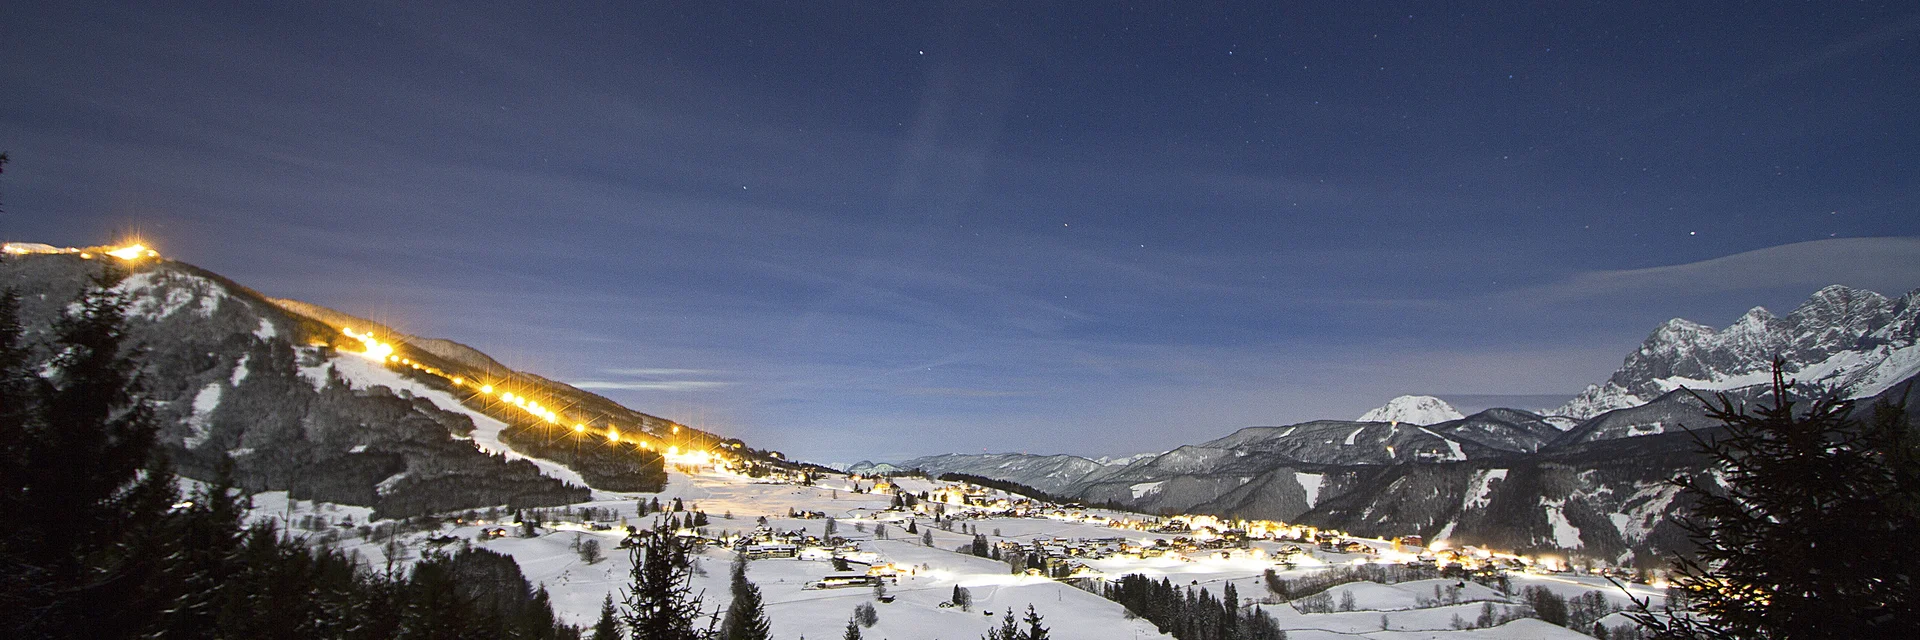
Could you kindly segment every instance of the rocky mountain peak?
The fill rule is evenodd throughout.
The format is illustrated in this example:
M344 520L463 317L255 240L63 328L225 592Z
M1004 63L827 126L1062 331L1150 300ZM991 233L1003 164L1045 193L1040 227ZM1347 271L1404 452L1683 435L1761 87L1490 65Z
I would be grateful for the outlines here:
M1887 323L1892 313L1890 301L1879 293L1836 285L1822 289L1788 315L1786 321L1792 331L1790 360L1804 360L1822 358L1836 351L1850 348L1861 338Z
M1726 390L1762 383L1775 357L1785 358L1789 372L1804 380L1841 387L1851 394L1877 394L1883 381L1904 378L1920 354L1900 352L1915 342L1895 335L1905 327L1917 326L1912 293L1896 302L1872 291L1834 284L1817 291L1785 317L1777 317L1762 307L1754 307L1723 331L1677 317L1660 325L1605 383L1592 386L1555 413L1582 419L1610 410L1640 405L1680 386L1700 390Z
M1727 329L1728 332L1747 334L1760 334L1772 331L1779 322L1775 315L1763 307L1756 306L1749 310Z

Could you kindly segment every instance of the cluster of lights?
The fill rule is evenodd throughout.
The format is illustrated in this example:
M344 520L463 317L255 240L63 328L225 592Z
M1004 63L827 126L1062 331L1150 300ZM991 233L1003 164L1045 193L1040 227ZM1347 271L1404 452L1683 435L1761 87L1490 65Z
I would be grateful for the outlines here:
M515 394L511 392L504 392L500 394L500 399L549 424L559 424L559 414L551 409L540 405L537 401L531 400L524 396ZM576 425L578 431L584 430L584 425Z
M351 328L341 328L343 335L363 343L363 350L356 354L377 362L386 362L390 359L397 359L394 348L391 344L380 341L370 332L366 333L357 332Z
M1402 542L1396 539L1392 549L1377 549L1372 552L1374 559L1355 559L1353 563L1404 563L1430 557L1441 562L1458 562L1470 569L1497 563L1521 566L1555 572L1567 570L1567 563L1564 559L1548 555L1528 556L1471 546L1454 548L1446 541L1436 541L1425 547L1403 547ZM1233 521L1203 514L1174 516L1188 523L1192 530L1189 536L1202 540L1208 539L1212 530L1240 529L1255 537L1310 539L1326 535L1346 538L1348 534L1335 530L1323 530L1310 526L1263 520ZM1161 525L1154 521L1123 520L1110 523L1113 527L1151 530Z

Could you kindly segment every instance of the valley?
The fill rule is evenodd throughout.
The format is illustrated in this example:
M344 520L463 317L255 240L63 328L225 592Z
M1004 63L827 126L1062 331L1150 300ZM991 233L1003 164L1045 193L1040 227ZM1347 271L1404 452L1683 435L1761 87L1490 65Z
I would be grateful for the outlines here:
M1099 461L1065 454L949 454L832 469L639 411L499 362L452 341L414 337L337 311L265 296L142 247L71 249L9 244L0 271L24 297L29 333L42 332L94 274L111 265L129 272L112 289L127 303L128 331L141 346L166 447L187 477L202 480L225 459L253 499L252 522L269 522L317 547L347 551L369 567L403 571L425 553L474 546L510 556L530 583L544 587L561 622L590 626L609 594L619 601L634 566L623 545L632 531L700 513L706 524L683 523L678 534L697 541L705 608L725 606L725 567L740 553L756 555L749 574L762 591L776 637L832 637L858 604L875 604L875 637L968 639L985 633L1001 614L1034 608L1060 638L1162 637L1159 626L1102 595L1128 578L1237 598L1236 610L1262 613L1293 638L1570 638L1584 635L1540 619L1540 597L1586 603L1571 623L1581 631L1629 624L1613 610L1665 599L1659 566L1688 542L1669 516L1684 506L1670 478L1708 472L1685 428L1702 425L1700 400L1680 390L1583 418L1495 408L1463 416L1436 398L1401 397L1359 419L1254 427L1166 452ZM1844 372L1863 405L1911 397L1916 293L1894 302L1828 289L1794 314L1853 329L1861 350L1842 351L1830 335L1802 369L1828 380ZM1711 351L1662 347L1676 339L1670 325L1657 331L1622 370L1684 371L1682 365L1647 366L1651 354ZM1815 303L1835 298L1868 299L1869 322L1834 320ZM1743 398L1752 365L1720 360L1715 387ZM952 606L956 587L972 595L969 607ZM661 515L646 506L662 502L686 507ZM999 489L938 477L956 473Z
M1188 535L1148 529L1170 519L1028 502L1016 496L974 488L966 490L993 506L925 502L921 510L892 509L890 494L853 490L872 487L875 479L832 475L807 486L752 478L711 465L676 465L667 487L658 494L603 494L532 525L530 537L504 512L494 520L460 521L449 515L389 539L342 538L333 542L379 567L392 551L401 563L438 544L481 546L514 557L530 581L545 586L564 621L590 625L607 593L619 600L633 563L619 546L628 525L644 527L659 515L641 516L636 500L683 501L688 511L707 513L710 525L682 532L709 541L698 558L706 573L694 580L707 608L724 607L725 567L746 546L732 541L759 528L823 536L830 518L840 544L797 545L798 558L763 558L750 562L749 576L762 590L776 637L834 637L859 602L878 602L869 586L817 590L807 585L837 572L830 557L856 558L856 573L884 575L891 602L876 604L880 621L865 633L892 638L972 638L983 634L1004 612L1034 606L1057 638L1164 638L1149 621L1127 617L1120 605L1077 587L1134 574L1219 593L1231 583L1248 606L1267 611L1292 638L1577 638L1583 635L1528 617L1484 629L1455 629L1456 615L1471 623L1488 602L1502 610L1524 611L1518 592L1537 585L1569 598L1598 590L1615 606L1629 606L1625 595L1605 578L1548 567L1508 572L1511 596L1467 579L1437 578L1396 583L1343 582L1326 589L1330 594L1354 593L1351 609L1306 613L1275 600L1266 587L1265 572L1292 579L1352 566L1403 567L1433 561L1434 554L1387 540L1339 537L1352 551L1322 551L1311 542L1261 539L1209 550L1139 554ZM990 544L1134 550L1078 560L1071 576L1058 579L1012 572L1006 562L956 551L975 540L969 530L982 532ZM295 524L307 516L364 523L364 511L312 502L290 507L281 493L256 496L255 518ZM887 482L905 493L956 491L957 484L898 477ZM590 564L576 551L581 540L596 540L608 558ZM973 597L970 611L947 606L955 587L965 588ZM1628 592L1658 602L1663 592L1640 584ZM488 529L507 529L504 537L482 538ZM826 517L791 517L793 512L815 512ZM1456 596L1444 596L1455 583L1465 586ZM591 509L599 519L572 516ZM922 533L906 533L910 522Z

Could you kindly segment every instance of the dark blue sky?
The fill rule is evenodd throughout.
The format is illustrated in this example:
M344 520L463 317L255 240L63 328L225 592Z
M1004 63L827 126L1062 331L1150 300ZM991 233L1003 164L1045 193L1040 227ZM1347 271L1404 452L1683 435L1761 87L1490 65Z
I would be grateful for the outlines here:
M0 146L15 159L1 183L4 238L74 245L140 233L166 252L275 295L296 297L472 344L521 367L588 386L635 406L818 460L848 460L983 449L1122 454L1208 439L1242 426L1355 415L1398 394L1568 394L1604 378L1657 323L1675 315L1722 326L1755 304L1783 313L1819 286L1838 282L1897 294L1920 285L1920 9L1906 2L1643 5L1366 3L1198 9L1187 3L356 3L303 7L130 3L97 9L28 2L0 6Z

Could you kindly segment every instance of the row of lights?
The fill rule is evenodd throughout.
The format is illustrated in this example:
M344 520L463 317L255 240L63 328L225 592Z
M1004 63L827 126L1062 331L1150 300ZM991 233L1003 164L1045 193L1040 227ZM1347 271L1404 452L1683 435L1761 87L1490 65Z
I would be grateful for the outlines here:
M34 243L7 243L0 247L0 252L10 255L55 254L76 254L83 259L92 259L96 254L104 255L131 262L149 258L157 258L159 253L141 243L136 243L116 247L110 246L85 249L54 247L49 245Z
M514 407L549 425L559 426L564 423L562 414L523 395L504 390L496 390L492 384L484 383L474 387L461 376L450 376L440 369L419 363L398 355L393 345L380 340L371 332L359 332L349 328L341 328L342 334L359 342L364 346L356 355L391 366L402 366L448 379L454 386L475 388L482 395L497 395L501 402ZM677 446L670 446L663 453L677 463L706 464L712 460L712 453L700 450L683 451ZM609 444L618 444L624 439L646 450L653 451L654 445L647 440L625 437L617 426L608 425L602 434ZM574 422L571 429L576 433L599 432L599 428L591 427L584 422ZM676 435L681 431L681 425L675 424L671 428Z

